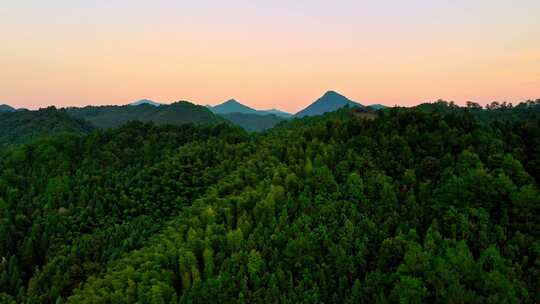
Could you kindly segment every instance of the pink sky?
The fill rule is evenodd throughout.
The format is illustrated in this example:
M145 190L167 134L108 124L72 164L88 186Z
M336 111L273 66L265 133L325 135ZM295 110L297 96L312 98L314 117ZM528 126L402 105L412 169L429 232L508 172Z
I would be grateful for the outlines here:
M398 4L388 1L289 1L201 1L181 4L170 1L93 1L85 4L65 0L61 1L13 1L0 6L0 102L17 107L37 108L49 105L76 106L107 104L123 104L144 98L162 102L187 100L200 104L216 104L232 98L259 109L274 108L295 112L311 103L327 90L335 90L363 104L412 105L441 98L462 103L472 99L483 104L494 100L515 102L540 97L540 1L453 1L449 3L429 1L409 1Z

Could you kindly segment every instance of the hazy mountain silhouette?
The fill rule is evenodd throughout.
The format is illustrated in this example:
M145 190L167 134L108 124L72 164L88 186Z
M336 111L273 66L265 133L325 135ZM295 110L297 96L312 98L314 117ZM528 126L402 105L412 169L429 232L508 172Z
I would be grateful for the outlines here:
M269 109L271 110L266 110L258 111L265 114L269 114L278 116L284 118L291 118L293 115L289 113L276 109Z
M230 99L223 103L215 106L210 106L209 109L213 112L217 114L242 113L245 114L258 114L258 111L254 109L244 105L234 99Z
M151 100L147 99L141 99L141 100L131 103L128 105L135 106L145 104L151 105L154 106L159 106L163 105L163 104L155 102Z
M15 112L16 110L16 109L6 104L1 104L0 107L0 112Z
M211 111L217 114L224 114L237 113L248 114L263 115L267 115L272 114L280 117L287 118L291 117L293 115L277 109L263 110L257 110L247 106L241 103L234 99L231 99L223 103L215 106L207 106Z
M364 108L364 106L347 98L344 96L334 91L327 91L325 94L310 105L296 114L294 115L297 117L320 115L325 113L337 110L346 106L353 107L359 107Z

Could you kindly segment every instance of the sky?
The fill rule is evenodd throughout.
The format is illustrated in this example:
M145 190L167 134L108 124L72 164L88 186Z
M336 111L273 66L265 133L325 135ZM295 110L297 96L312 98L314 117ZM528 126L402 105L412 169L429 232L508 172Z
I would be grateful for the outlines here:
M335 90L362 104L412 105L441 98L463 104L470 99L484 104L493 100L514 102L540 98L540 0L488 1L481 0L427 1L361 1L276 0L268 1L178 1L96 0L28 1L7 1L0 6L0 103L33 109L53 105L58 107L112 104L124 104L144 98L167 103L179 100L188 100L198 104L217 104L231 98L258 109L277 108L295 113L329 90Z

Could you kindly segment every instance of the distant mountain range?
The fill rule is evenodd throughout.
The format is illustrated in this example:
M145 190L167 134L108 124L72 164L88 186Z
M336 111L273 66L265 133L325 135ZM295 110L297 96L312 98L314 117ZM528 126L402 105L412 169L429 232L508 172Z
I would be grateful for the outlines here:
M267 115L271 114L285 118L289 118L293 115L276 109L266 110L257 110L247 106L241 103L234 99L230 99L223 103L215 106L207 106L211 111L217 114L226 114L237 113L248 114L263 115Z
M320 115L328 112L335 111L343 107L348 106L352 108L356 107L365 109L366 106L351 100L335 91L327 91L325 94L307 107L294 115L276 109L266 110L257 110L243 104L234 99L230 99L223 103L215 106L206 106L214 113L221 115L235 113L258 115L265 115L272 114L287 119L287 118ZM376 110L386 108L386 106L379 104L368 105L371 109Z
M74 107L62 109L57 109L53 107L32 111L25 109L18 109L6 104L0 104L0 147L15 144L24 143L37 138L57 133L67 132L76 134L87 133L96 128L114 128L131 121L153 122L157 124L165 124L180 125L188 123L199 124L211 124L230 123L240 126L249 132L269 129L290 118L297 119L308 116L320 115L345 107L356 108L355 114L360 115L362 111L372 115L374 111L387 108L385 105L376 104L365 106L346 97L334 91L329 91L307 107L293 116L287 113L275 109L269 110L257 110L244 105L233 99L216 106L201 106L185 101L181 101L170 104L164 104L145 99L121 106L88 106L81 108ZM515 107L491 109L458 107L443 101L421 104L410 109L417 111L445 113L468 111L484 123L496 119L514 121L518 121L540 113L539 101L522 103Z
M345 106L354 107L365 109L366 107L334 91L328 91L321 97L301 111L294 115L276 109L264 110L258 110L245 105L234 99L230 99L223 103L215 106L199 106L186 101L164 104L148 99L143 99L121 106L114 105L102 106L71 107L64 109L57 110L53 107L36 111L29 111L25 109L18 109L6 104L0 105L0 111L2 121L0 125L0 145L4 142L15 143L26 142L26 139L59 132L69 132L80 133L95 128L115 128L128 122L137 120L147 122L151 121L157 124L168 124L179 125L187 123L202 124L215 124L229 122L239 126L250 132L268 130L286 119L318 115L337 110ZM381 105L372 105L373 110L385 107Z
M266 110L256 110L241 103L234 99L230 99L223 103L215 106L206 106L213 112L240 126L249 131L259 131L271 128L283 120L291 118L301 118L307 116L321 115L327 112L335 111L346 106L353 108L360 108L368 111L368 107L375 111L386 107L379 104L371 105L367 107L357 102L353 101L334 91L328 91L321 97L301 111L294 115L276 109Z

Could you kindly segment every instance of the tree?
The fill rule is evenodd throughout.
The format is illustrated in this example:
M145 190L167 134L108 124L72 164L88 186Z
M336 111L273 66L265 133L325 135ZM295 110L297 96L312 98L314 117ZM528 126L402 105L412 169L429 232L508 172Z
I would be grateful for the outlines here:
M413 277L407 276L401 276L397 285L393 289L391 294L391 298L395 301L401 303L423 303L425 298L427 294L427 290L419 279Z
M264 263L263 259L258 251L252 249L249 254L247 267L249 272L252 277L254 277L258 274Z

